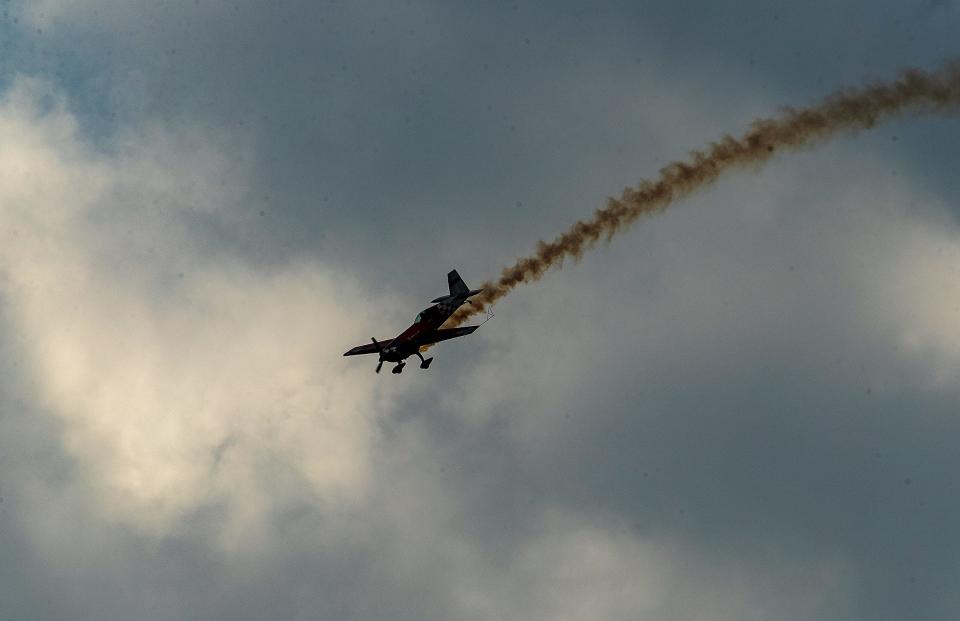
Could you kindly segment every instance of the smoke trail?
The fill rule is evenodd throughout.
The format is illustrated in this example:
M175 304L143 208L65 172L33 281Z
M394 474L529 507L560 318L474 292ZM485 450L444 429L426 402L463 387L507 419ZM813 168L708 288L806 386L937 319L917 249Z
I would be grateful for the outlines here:
M561 265L566 257L579 258L602 238L609 242L621 229L643 216L663 211L675 200L709 185L724 173L732 169L763 164L781 149L795 150L810 146L841 131L854 131L871 128L879 121L899 113L942 113L956 110L960 105L960 61L952 61L939 71L927 72L916 69L904 69L896 80L837 92L808 108L784 108L778 116L754 121L747 132L738 138L727 135L704 150L691 152L689 158L671 163L662 169L657 179L641 181L636 187L626 188L619 199L613 197L588 220L582 220L550 242L539 241L535 252L503 270L499 280L483 283L484 292L474 298L474 305L460 308L450 319L448 325L458 325L502 298L519 285L539 280L548 268Z

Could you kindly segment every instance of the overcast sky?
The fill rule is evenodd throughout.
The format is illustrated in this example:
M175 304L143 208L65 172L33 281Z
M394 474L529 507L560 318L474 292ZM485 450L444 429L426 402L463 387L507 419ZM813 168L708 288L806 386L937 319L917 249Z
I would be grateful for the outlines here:
M892 2L478 2L251 0L1 0L0 72L0 619L662 620L666 621L949 620L960 617L960 175L957 118L903 118L730 177L500 301L494 319L471 337L441 344L430 370L374 375L375 359L341 357L353 345L393 336L446 287L445 272L455 267L473 287L661 166L786 105L804 105L839 88L892 77L901 66L932 68L959 54L960 8L951 0Z

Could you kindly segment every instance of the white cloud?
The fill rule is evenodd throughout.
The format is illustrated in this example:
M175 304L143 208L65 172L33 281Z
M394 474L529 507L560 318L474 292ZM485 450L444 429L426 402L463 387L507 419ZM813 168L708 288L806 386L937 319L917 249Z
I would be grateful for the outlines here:
M890 315L899 336L899 345L906 355L911 356L921 365L929 370L927 379L939 388L953 390L960 367L960 242L955 234L956 226L948 217L927 222L917 222L889 247L897 249L892 254L892 270L888 279L886 296L874 299Z
M0 102L0 262L2 293L36 391L36 403L63 421L64 444L82 467L93 492L89 505L107 517L153 533L170 532L183 517L204 506L226 505L234 522L226 524L224 544L243 531L246 538L265 525L264 517L293 492L330 507L353 504L363 497L369 481L368 460L375 408L365 368L348 370L340 355L347 335L365 333L360 292L344 277L309 261L268 271L219 254L215 262L199 248L189 230L191 214L202 213L229 220L231 204L242 196L244 181L225 154L195 132L155 130L121 137L112 153L97 152L79 136L76 123L55 92L41 82L21 78Z

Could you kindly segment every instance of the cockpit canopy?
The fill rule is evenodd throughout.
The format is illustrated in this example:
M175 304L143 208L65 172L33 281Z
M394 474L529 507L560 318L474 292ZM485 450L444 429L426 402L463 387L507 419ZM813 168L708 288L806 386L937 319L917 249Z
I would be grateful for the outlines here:
M437 311L432 306L421 311L416 317L413 324L418 324L428 320L436 316Z

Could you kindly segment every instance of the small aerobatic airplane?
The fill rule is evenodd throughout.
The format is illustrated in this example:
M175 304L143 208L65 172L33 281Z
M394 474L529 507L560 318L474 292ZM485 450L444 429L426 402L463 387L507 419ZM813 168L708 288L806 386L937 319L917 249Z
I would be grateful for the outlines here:
M346 352L344 356L378 353L380 359L375 371L379 373L384 362L397 362L396 366L392 369L392 373L397 374L401 373L405 365L404 359L416 354L421 360L420 368L427 369L434 358L424 359L419 350L423 346L470 334L480 326L475 326L440 329L441 325L462 305L471 302L468 298L482 292L484 289L470 290L456 270L448 272L449 295L431 300L435 304L418 314L413 324L397 337L393 339L381 341L372 338L372 344L357 346Z

